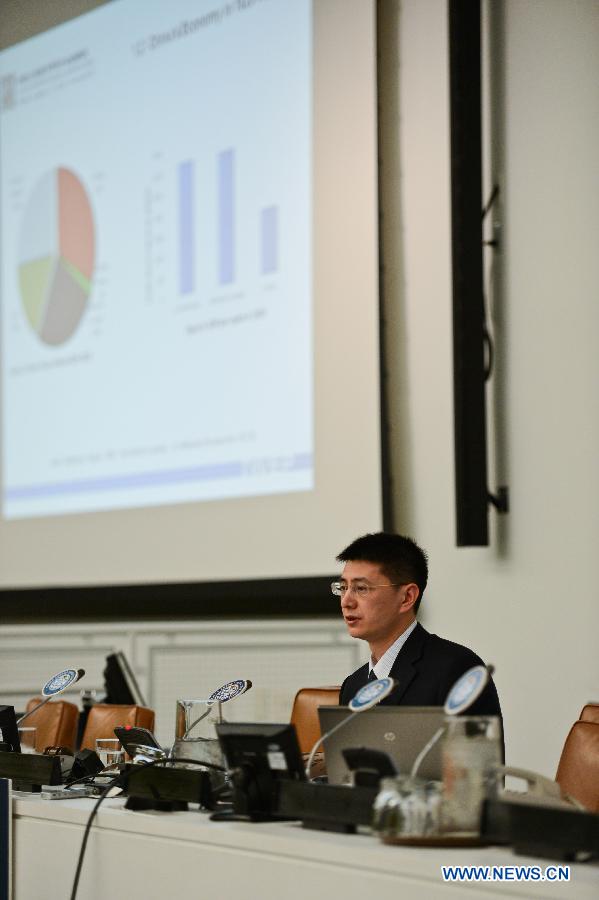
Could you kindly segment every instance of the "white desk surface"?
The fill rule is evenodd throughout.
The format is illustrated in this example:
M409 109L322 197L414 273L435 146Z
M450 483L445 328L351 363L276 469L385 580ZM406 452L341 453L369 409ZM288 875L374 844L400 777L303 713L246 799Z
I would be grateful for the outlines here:
M298 823L211 822L205 812L136 812L125 810L123 800L105 799L91 829L77 900L164 900L178 895L211 900L266 900L308 900L332 897L344 900L396 900L400 897L436 900L446 896L476 898L500 897L551 898L599 900L599 864L579 863L570 866L570 881L560 883L515 881L443 883L441 865L548 866L553 862L514 855L508 848L426 848L387 846L369 834L349 835L303 829ZM85 825L95 802L88 799L44 800L35 796L13 799L14 845L14 900L68 900Z

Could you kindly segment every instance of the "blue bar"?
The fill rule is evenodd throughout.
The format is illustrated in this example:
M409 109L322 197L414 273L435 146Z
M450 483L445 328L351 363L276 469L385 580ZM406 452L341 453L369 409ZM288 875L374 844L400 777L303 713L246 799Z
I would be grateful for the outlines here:
M86 493L162 486L169 485L211 481L227 478L243 478L247 473L247 460L233 460L228 462L206 464L179 469L161 470L96 477L9 487L4 488L4 499L13 501L65 495L76 495ZM287 459L285 471L299 471L312 468L314 463L312 453L297 453ZM1 813L1 789L0 791L0 815ZM0 849L2 847L0 831Z
M261 268L262 274L269 274L275 272L278 267L278 206L271 206L262 209L261 214Z
M219 284L228 284L234 281L234 151L232 148L221 152L218 156L218 223L219 245Z
M178 170L179 174L179 235L180 257L179 285L181 294L191 293L194 289L194 217L193 196L194 162L189 160L179 164Z

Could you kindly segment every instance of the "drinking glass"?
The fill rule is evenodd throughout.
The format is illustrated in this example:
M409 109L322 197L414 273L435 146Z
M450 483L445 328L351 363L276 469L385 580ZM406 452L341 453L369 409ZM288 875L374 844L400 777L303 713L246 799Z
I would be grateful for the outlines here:
M224 766L224 760L215 729L216 724L224 722L222 715L222 704L218 702L209 704L204 700L188 700L178 699L176 706L175 741L173 748L173 755L178 758L189 759L199 763L207 763L220 766Z
M96 752L105 768L118 765L124 761L125 753L121 746L120 741L116 738L107 738L103 739L99 738L96 741Z
M442 752L443 778L443 796L442 813L443 831L475 833L479 831L482 806L489 775L494 766L501 763L500 727L498 716L453 716L446 719L447 730Z
M34 754L36 751L36 744L37 728L33 726L24 726L18 728L21 750L22 753Z
M379 793L373 806L373 829L384 842L391 843L409 838L425 837L438 834L440 829L441 792L439 783L415 778L409 775L399 775L382 779Z

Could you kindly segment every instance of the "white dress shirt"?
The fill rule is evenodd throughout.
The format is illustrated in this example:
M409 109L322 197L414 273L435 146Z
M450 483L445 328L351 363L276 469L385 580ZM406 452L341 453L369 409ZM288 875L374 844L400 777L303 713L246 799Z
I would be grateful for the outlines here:
M381 678L388 677L392 667L401 649L410 635L417 625L416 619L396 640L384 653L374 666L371 658L369 662L369 676L373 670L377 679Z

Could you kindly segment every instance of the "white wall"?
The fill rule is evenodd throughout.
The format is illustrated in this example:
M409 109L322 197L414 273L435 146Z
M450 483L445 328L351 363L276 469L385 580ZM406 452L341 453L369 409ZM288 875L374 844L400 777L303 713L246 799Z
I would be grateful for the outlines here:
M584 701L599 698L599 614L596 555L599 544L599 423L597 393L599 366L599 165L599 5L593 0L493 0L491 42L504 67L494 64L495 136L491 154L500 166L504 209L503 296L495 299L494 319L498 355L496 381L488 399L498 426L496 468L510 486L511 513L493 525L489 549L455 548L453 457L447 19L445 0L405 0L384 5L386 21L381 47L385 60L385 138L382 146L385 285L392 394L393 454L397 527L415 536L429 552L432 572L423 623L441 635L468 645L497 666L496 678L505 715L508 762L554 774L563 742Z
M170 745L174 738L176 700L205 698L220 685L234 678L249 678L253 683L253 689L225 708L222 715L229 721L285 722L289 720L295 693L303 686L336 685L364 661L363 645L349 638L341 618L333 620L212 621L192 622L168 621L4 626L0 631L0 672L1 702L14 705L16 710L23 710L28 700L37 694L51 673L59 671L66 665L84 668L86 673L81 685L63 697L78 704L80 688L96 691L98 701L104 696L103 670L107 653L121 649L134 669L143 697L156 714L156 735L164 745Z

